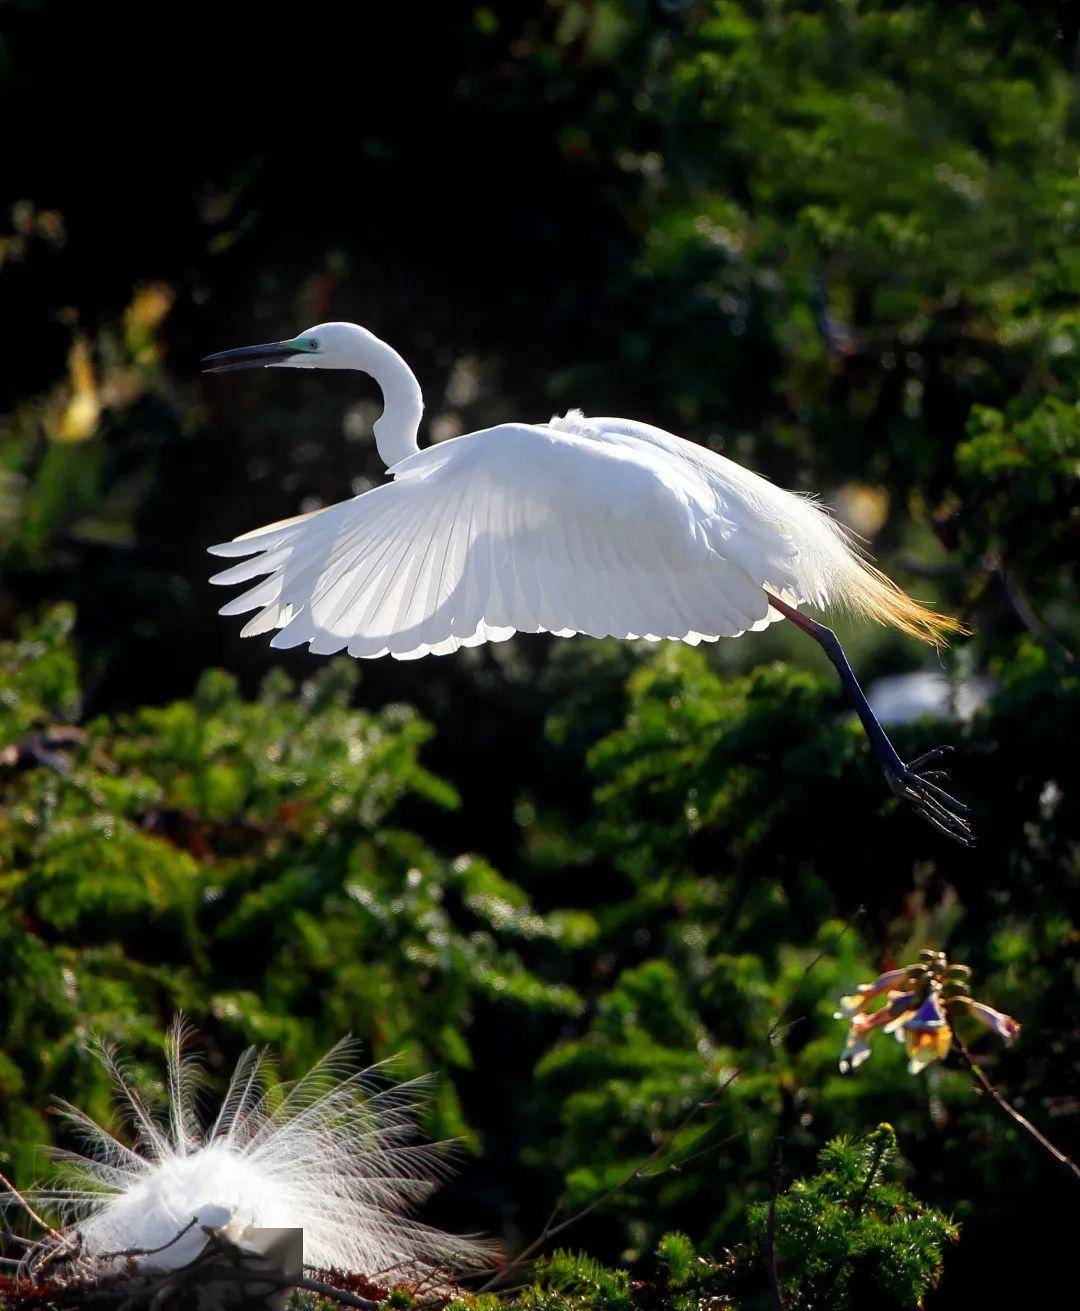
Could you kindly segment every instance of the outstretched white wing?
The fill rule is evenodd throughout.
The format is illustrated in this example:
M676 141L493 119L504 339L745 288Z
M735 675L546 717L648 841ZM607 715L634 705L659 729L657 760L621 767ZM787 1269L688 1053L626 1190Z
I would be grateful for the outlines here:
M761 585L787 586L791 560L783 558L745 568L732 544L751 545L751 536L730 520L715 486L686 460L621 433L581 435L545 425L505 425L438 444L406 459L391 470L395 480L351 500L210 549L217 555L253 557L213 577L219 585L261 581L221 608L224 615L258 611L242 631L247 635L278 629L271 644L282 649L307 643L313 653L412 658L508 638L514 631L677 639L693 643L763 627L778 615L769 609ZM777 555L787 557L789 544L775 538Z

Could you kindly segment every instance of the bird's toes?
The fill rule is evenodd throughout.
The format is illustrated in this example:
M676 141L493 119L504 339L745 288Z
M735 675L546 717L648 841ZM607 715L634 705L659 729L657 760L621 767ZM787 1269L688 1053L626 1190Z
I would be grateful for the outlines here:
M951 836L965 845L972 845L974 841L974 831L969 821L959 814L943 806L933 798L924 797L922 804L919 808L924 817L928 818L945 827Z
M895 774L889 776L889 782L893 792L911 803L919 815L934 827L963 846L974 846L974 832L970 823L964 816L969 813L969 808L939 786L935 780L947 780L944 771L931 771L921 774L915 772L914 766L929 759L935 759L949 749L945 748L927 754Z
M916 811L925 821L960 845L971 848L975 841L975 835L970 825L958 817L949 815L925 805L916 806Z
M953 753L955 749L952 745L942 745L933 748L910 762L907 767L913 771L919 771L924 766Z
M924 796L928 795L938 801L941 806L954 814L964 815L969 813L969 807L958 800L934 783L927 780L926 776L916 776L918 780L918 789Z

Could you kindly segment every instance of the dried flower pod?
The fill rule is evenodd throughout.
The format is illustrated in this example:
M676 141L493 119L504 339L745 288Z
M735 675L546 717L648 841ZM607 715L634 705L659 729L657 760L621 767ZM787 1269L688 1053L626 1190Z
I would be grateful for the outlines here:
M967 965L950 965L945 953L924 948L917 963L881 974L873 983L858 985L856 992L842 999L834 1018L846 1019L850 1026L840 1062L841 1073L855 1069L871 1055L867 1037L875 1028L894 1035L904 1043L909 1055L909 1072L916 1073L947 1056L953 1042L952 1011L970 1014L1010 1045L1021 1028L1015 1019L972 998L968 981L973 971ZM886 1003L874 1010L870 1003L883 992L889 993Z

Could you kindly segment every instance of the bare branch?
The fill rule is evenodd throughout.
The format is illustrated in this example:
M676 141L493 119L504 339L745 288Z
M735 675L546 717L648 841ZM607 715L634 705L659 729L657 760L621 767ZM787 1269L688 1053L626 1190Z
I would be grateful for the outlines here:
M57 1242L67 1245L73 1245L72 1239L66 1237L52 1226L37 1212L23 1195L4 1175L0 1172L0 1184L15 1197L30 1217L40 1226Z
M364 1311L377 1311L379 1303L317 1280L305 1276L287 1286L316 1293L342 1305L360 1308Z
M953 1036L956 1047L977 1088L989 1098L1004 1116L1010 1120L1036 1142L1075 1183L1080 1183L1080 1167L1067 1155L1058 1148L1020 1112L999 1093L981 1068L975 1061L962 1037L954 1030Z
M157 1254L174 1245L198 1223L197 1219L193 1217L191 1221L168 1241L160 1246L151 1249L133 1248L111 1252L101 1253L98 1259L105 1260L128 1258L134 1258Z
M777 1311L786 1311L786 1304L779 1278L776 1250L776 1214L777 1200L780 1189L783 1152L783 1138L779 1133L775 1140L770 1196L765 1243L765 1262L773 1304Z

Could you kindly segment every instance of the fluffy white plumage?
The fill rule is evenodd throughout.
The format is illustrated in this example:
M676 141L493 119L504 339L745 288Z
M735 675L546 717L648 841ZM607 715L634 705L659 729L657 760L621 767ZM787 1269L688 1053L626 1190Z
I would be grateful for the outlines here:
M393 467L393 482L300 521L212 549L218 554L256 554L255 558L217 574L211 581L225 585L270 576L221 609L224 615L259 609L243 634L279 629L271 644L280 648L307 644L312 652L409 659L508 638L516 631L679 639L693 643L763 627L773 618L755 573L789 594L793 563L748 532L734 535L730 519L718 514L707 483L689 464L672 462L643 440L617 441L600 420L586 437L584 420L573 417L546 425L509 424L430 447ZM726 533L738 549L718 555Z
M285 341L221 352L202 361L208 372L267 366L361 370L379 382L386 402L373 434L393 481L340 504L266 527L210 549L213 554L243 559L210 579L217 585L248 585L219 611L223 616L255 612L241 631L244 636L273 632L272 647L408 660L507 639L516 631L701 642L742 635L785 617L811 635L833 663L895 794L909 800L934 827L965 846L974 841L965 808L924 771L946 752L938 747L906 766L878 723L835 635L798 608L837 606L937 645L963 627L912 599L864 558L846 531L816 502L776 486L716 453L644 423L572 413L544 424L507 423L419 450L417 436L423 406L419 383L398 353L358 325L329 322Z
M267 1052L251 1048L241 1057L217 1116L206 1130L197 1115L196 1096L202 1081L200 1066L185 1053L186 1029L178 1022L167 1043L168 1103L165 1115L158 1117L136 1090L114 1052L99 1048L136 1135L131 1148L74 1107L64 1105L65 1114L87 1142L88 1154L61 1153L63 1186L37 1193L36 1200L55 1204L81 1236L83 1253L94 1259L137 1248L148 1266L171 1271L196 1259L208 1239L203 1224L242 1245L246 1228L303 1228L305 1265L375 1276L392 1269L394 1282L438 1274L442 1280L492 1266L496 1248L480 1240L449 1235L415 1221L407 1212L428 1194L444 1168L438 1148L416 1142L416 1113L423 1081L389 1084L378 1069L357 1069L355 1043L341 1041L306 1076L292 1083L276 1084L268 1078Z
M616 418L587 418L577 411L543 424L508 423L419 450L415 439L423 405L416 379L398 354L356 324L323 324L288 342L224 352L205 361L212 370L253 367L357 368L379 381L387 403L374 435L394 480L345 502L247 534L210 550L220 556L249 558L214 575L213 584L254 584L220 609L223 616L255 612L242 631L245 636L274 632L273 647L307 646L313 653L409 659L507 639L516 631L677 640L693 644L760 629L783 617L769 605L765 587L792 606L837 604L931 637L936 620L866 563L843 529L815 502L777 487L718 454L647 424Z

